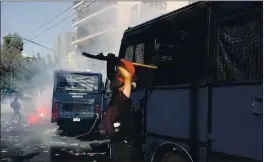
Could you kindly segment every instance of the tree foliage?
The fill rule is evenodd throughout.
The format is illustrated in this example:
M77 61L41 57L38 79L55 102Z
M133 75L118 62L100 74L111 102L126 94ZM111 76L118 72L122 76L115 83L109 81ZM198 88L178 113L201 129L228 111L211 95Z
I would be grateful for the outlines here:
M23 49L23 44L24 44L21 38L18 34L14 33L16 34L9 34L3 38L3 42L1 50L1 54L0 75L1 82L0 86L1 90L8 89L13 89L15 88L13 83L19 79L20 78L20 74L23 70L24 69L23 58L21 54L21 53Z
M53 62L50 55L47 55L47 58L40 57L40 54L37 54L37 57L23 57L22 53L24 44L21 37L17 33L13 34L9 34L3 38L3 42L1 50L0 78L1 82L0 86L2 96L7 91L16 91L19 89L23 91L23 89L32 88L37 88L36 85L31 85L32 81L37 82L41 84L46 81L42 79L44 78L39 77L41 73L45 73L49 69L54 67L55 62ZM44 75L46 74L41 74Z
M19 34L15 33L13 34L8 34L7 36L3 37L3 46L7 47L8 48L14 48L18 50L20 55L23 50L23 46L24 44L22 39Z

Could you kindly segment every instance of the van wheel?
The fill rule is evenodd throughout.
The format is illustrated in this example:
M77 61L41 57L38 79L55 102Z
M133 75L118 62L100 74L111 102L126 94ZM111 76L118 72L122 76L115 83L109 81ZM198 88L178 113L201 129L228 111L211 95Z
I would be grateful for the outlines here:
M188 160L179 154L172 152L168 152L170 153L166 153L162 160L162 162L190 162L190 160Z

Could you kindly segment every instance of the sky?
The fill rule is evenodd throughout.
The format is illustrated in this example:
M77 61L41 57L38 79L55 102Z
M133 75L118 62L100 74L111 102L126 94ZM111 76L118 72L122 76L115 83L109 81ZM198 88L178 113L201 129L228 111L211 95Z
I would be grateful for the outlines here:
M17 33L23 38L30 39L36 35L44 31L62 20L67 17L73 14L73 10L70 9L54 20L46 25L39 29L40 25L41 26L69 7L72 6L72 2L1 2L1 38L9 33ZM32 40L47 47L53 48L53 43L57 36L62 33L67 32L71 32L75 30L72 26L72 19L75 17L73 16L56 26ZM23 54L24 53L31 55L35 55L39 52L41 56L45 56L47 54L52 54L52 51L49 50L35 44L25 41Z

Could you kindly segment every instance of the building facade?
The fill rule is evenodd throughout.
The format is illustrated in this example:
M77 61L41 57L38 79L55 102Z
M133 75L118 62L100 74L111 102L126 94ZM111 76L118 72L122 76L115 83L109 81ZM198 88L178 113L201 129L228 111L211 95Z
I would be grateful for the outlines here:
M129 1L110 1L108 2L74 1L72 6L73 12L77 15L72 21L75 32L74 36L72 38L72 45L74 45L75 50L81 52L83 51L95 54L102 52L108 53L109 52L117 54L119 52L119 48L124 31L129 27L132 27L139 24L170 11L171 9L168 10L168 6L176 9L183 6L188 4L188 1L180 1L180 6L174 2L166 1L153 2ZM93 61L93 66L97 66L96 69L105 69L105 65L100 64L99 62ZM89 67L93 70L95 68Z
M137 1L126 1L99 2L75 1L72 8L73 12L77 12L76 16L73 20L73 26L75 30L75 34L72 40L72 44L74 45L77 50L83 50L95 53L102 52L113 52L117 53L124 30L131 26L138 24L154 17L162 14L166 12L166 2L153 2L149 3Z
M73 47L71 40L72 42L72 36L75 34L72 32L66 32L57 36L54 41L54 45L53 49L55 50L54 55L56 64L63 64L67 63L68 55L70 55L74 50L75 52L74 45Z
M54 41L54 45L55 55L59 58L63 58L67 57L68 53L72 52L74 51L74 47L71 43L72 40L72 36L75 34L72 32L67 32L63 33L57 36Z

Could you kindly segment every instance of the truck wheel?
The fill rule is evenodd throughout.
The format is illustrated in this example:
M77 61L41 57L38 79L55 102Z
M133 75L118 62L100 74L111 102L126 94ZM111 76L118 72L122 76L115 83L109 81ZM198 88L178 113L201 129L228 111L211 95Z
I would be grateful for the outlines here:
M168 152L170 153L166 153L162 160L162 162L190 162L190 160L188 160L179 154L172 152Z

